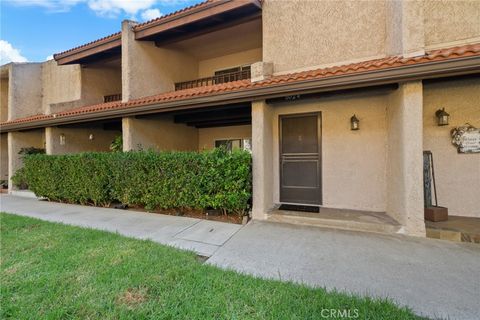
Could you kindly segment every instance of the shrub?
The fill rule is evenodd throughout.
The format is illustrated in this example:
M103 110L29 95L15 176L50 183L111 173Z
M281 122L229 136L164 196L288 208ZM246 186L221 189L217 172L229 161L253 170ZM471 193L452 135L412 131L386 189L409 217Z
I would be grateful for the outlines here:
M44 148L28 147L24 147L26 148L21 148L18 154L23 155L41 154L45 154L45 150Z
M110 147L109 147L112 152L122 152L123 150L123 139L122 135L118 135L120 136L115 137L111 144L110 143Z
M204 209L210 208L221 209L226 212L242 214L246 212L251 194L251 155L244 151L235 151L230 153L220 148L212 151L196 152L163 152L145 151L109 153L88 153L64 155L33 155L25 157L24 167L14 175L23 178L35 194L55 201L108 206L113 200L132 206L144 206L149 210L158 209L185 208Z

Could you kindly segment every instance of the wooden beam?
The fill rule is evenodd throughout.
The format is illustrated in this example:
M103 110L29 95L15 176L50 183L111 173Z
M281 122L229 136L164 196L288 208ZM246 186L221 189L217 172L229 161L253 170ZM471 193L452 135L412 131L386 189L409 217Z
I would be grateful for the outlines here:
M214 111L195 114L178 115L174 117L174 122L178 123L210 121L221 120L236 119L248 117L251 117L251 108L246 108L244 109L240 109L228 111Z
M197 127L202 126L221 125L223 124L242 123L251 123L251 117L241 117L243 118L231 119L208 120L202 121L197 121L187 122L186 124L189 126L193 126Z
M194 126L199 129L205 128L220 127L238 126L243 125L251 125L251 120L247 121L241 122L221 123L215 123L205 124Z
M176 42L186 40L206 34L248 22L256 20L261 18L261 13L256 13L256 14L241 18L222 23L219 23L215 25L203 28L195 28L195 31L191 31L189 32L182 29L183 35L175 35L157 40L155 40L155 46L160 47Z
M198 9L193 9L182 14L173 15L172 17L167 17L156 22L138 26L139 27L134 27L135 35L135 39L138 40L144 39L172 29L219 15L223 13L230 12L244 8L251 7L257 10L261 10L258 4L258 0L244 0L240 1L232 0L221 0L212 2L203 7L199 7Z

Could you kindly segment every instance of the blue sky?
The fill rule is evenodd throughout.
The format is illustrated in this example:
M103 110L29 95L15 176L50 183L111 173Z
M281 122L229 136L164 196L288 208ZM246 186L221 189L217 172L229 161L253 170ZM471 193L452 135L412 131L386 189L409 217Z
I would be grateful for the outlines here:
M121 27L121 21L125 19L132 19L138 21L145 21L160 15L169 13L190 5L200 2L202 0L0 0L0 64L8 63L12 60L20 62L27 61L45 61L48 56L77 46L119 31Z

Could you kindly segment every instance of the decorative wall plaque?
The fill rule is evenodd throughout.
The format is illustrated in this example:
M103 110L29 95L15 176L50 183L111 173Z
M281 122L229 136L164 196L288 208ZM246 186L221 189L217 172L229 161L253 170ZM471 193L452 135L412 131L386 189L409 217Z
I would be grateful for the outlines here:
M451 133L452 139L452 143L457 147L458 153L480 153L480 128L476 128L468 124L464 124L466 125L458 127L452 129Z

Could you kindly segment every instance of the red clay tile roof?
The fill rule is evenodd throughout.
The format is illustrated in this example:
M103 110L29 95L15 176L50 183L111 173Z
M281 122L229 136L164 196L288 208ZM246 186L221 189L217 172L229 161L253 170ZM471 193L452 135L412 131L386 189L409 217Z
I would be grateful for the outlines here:
M210 4L219 0L208 0L189 6L173 12L153 19L136 25L134 26L134 30L137 30L142 29L152 24L155 24L182 14L189 13L187 12L200 9L203 7L205 7Z
M76 108L58 113L54 115L38 115L20 119L0 123L2 125L27 122L31 122L55 118L72 116L80 114L92 113L115 109L125 109L140 106L150 105L175 100L184 100L195 97L213 95L228 92L232 92L261 87L271 87L280 84L292 83L325 78L341 75L360 73L369 71L393 68L417 64L461 58L472 56L480 56L480 43L469 45L431 51L422 56L407 58L399 56L388 57L356 63L349 64L282 75L278 75L262 81L252 83L250 80L243 80L164 93L152 96L136 99L123 103L119 101L115 102L103 103Z
M80 51L82 49L96 45L114 40L116 40L121 38L121 32L116 32L116 33L109 35L99 39L93 41L76 47L53 55L55 59L57 59L64 55L69 54L76 51Z

